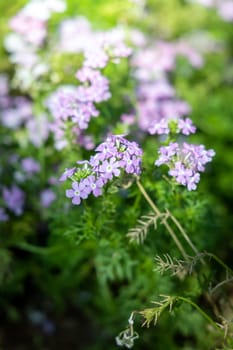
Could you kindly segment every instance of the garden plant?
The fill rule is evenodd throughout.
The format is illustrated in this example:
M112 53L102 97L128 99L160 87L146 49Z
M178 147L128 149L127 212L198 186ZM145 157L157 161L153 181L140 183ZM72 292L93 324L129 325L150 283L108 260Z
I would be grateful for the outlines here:
M233 350L233 280L231 214L233 188L232 137L232 94L233 0L18 0L11 2L0 0L1 23L0 66L0 318L0 350L21 350L72 349L95 350L123 348L169 350Z

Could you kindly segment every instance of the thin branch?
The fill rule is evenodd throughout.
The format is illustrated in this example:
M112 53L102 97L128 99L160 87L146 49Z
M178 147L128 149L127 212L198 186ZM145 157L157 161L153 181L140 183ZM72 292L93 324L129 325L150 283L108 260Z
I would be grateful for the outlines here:
M212 294L215 293L218 288L228 283L233 282L233 277L229 278L228 278L218 283L214 288L210 289L210 291L208 291Z
M177 246L181 253L183 257L187 260L187 255L184 248L169 224L168 224L166 220L164 220L163 223L167 230ZM138 187L140 191L143 195L146 200L156 214L156 215L161 216L162 214L160 211L151 199L138 179L136 181Z

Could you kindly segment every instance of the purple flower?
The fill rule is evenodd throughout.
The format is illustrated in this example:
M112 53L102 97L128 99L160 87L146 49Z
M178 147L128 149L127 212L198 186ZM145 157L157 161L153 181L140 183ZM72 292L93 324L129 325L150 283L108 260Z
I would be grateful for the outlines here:
M197 188L197 184L200 180L200 174L198 173L196 173L192 176L187 178L187 187L189 191L194 190Z
M127 125L133 125L135 123L135 119L136 119L135 115L131 114L122 114L120 119L121 119L122 122Z
M40 194L40 202L43 207L48 208L56 198L56 194L50 189L47 189L43 190Z
M116 155L118 151L116 146L113 141L112 143L111 141L109 142L105 142L99 145L95 150L97 152L96 157L97 159L102 161L110 158Z
M128 57L131 53L131 49L124 44L125 34L119 27L105 32L96 32L92 31L91 26L87 19L83 17L80 17L63 21L60 30L60 41L58 46L59 50L67 52L83 52L85 59L84 64L89 67L96 68L104 68L109 60L118 63L120 57ZM73 40L71 39L78 36L79 40Z
M98 49L94 48L94 50L87 50L85 53L85 57L84 66L94 68L103 68L107 65L109 58L107 54L101 49Z
M34 18L22 12L17 15L11 19L10 24L11 29L12 29L19 34L23 36L24 40L29 41L27 42L31 43L36 46L40 46L43 42L45 38L47 33L46 30L46 25L45 21L37 18ZM27 29L30 28L30 30Z
M34 158L29 157L28 158L24 158L21 162L22 167L24 171L30 175L32 175L40 171L40 164L33 159Z
M67 169L60 179L65 180L69 177L70 172L77 181L72 184L73 189L67 190L65 195L69 198L72 198L73 204L80 204L82 199L87 198L91 192L96 197L100 196L102 193L104 185L115 177L120 177L122 170L129 174L139 175L141 172L141 163L142 151L136 142L131 142L127 140L121 135L111 135L101 144L95 149L95 154L91 157L89 161L77 161L78 168Z
M113 157L108 160L104 160L102 164L100 165L99 169L100 173L102 173L103 178L110 179L114 178L112 177L114 176L118 177L120 174L120 164L115 157Z
M169 134L170 130L169 125L169 120L163 119L161 119L161 120L157 122L153 122L153 126L152 124L148 129L148 132L153 135L154 134L159 134L157 135L165 134Z
M72 198L72 203L76 205L78 205L81 203L81 199L86 199L90 193L90 189L87 185L82 179L79 183L77 182L73 182L72 185L72 189L66 190L66 195L68 198Z
M184 135L188 135L192 133L195 133L196 132L196 128L193 124L191 119L188 118L184 119L179 119L178 122L178 128L180 132L181 130Z
M48 139L49 133L49 123L48 118L46 115L42 114L34 118L27 121L26 122L26 126L28 133L28 137L31 142L35 147L40 148L41 145Z
M175 91L173 87L169 84L169 82L164 79L165 80L151 81L147 82L143 82L138 86L137 90L137 94L140 99L151 99L156 100L168 98L173 98L175 95Z
M12 129L16 129L21 125L26 122L26 123L30 120L32 119L32 105L30 101L23 97L19 96L15 97L10 97L9 95L8 100L8 104L2 109L1 114L1 121L3 125L7 127Z
M54 133L56 141L56 148L60 149L66 146L67 142L65 139L65 131L67 127L67 121L71 121L73 126L72 131L78 141L82 130L87 128L92 117L97 117L99 113L94 104L93 103L93 98L89 96L84 94L80 89L86 90L84 89L89 89L89 87L85 87L63 86L56 91L52 94L50 96L47 101L47 106L54 118L54 120L50 126L50 130Z
M75 167L71 168L66 168L64 172L59 179L59 181L63 182L69 178L74 174L77 169L78 168Z
M88 83L88 86L79 86L77 89L79 98L81 101L85 101L96 102L98 103L109 99L111 96L109 89L109 82L107 78L105 77L98 71L88 67L84 67L76 73L76 77L83 83Z
M175 177L177 182L183 185L186 185L187 181L187 178L192 176L193 173L191 169L188 169L179 161L174 163L174 168L169 171L169 175Z
M97 178L93 175L90 176L84 180L84 182L86 185L86 186L90 188L90 190L96 198L102 194L102 189L105 183L104 179L100 178Z
M108 137L106 141L98 146L96 149L97 153L95 157L95 161L98 160L99 171L102 171L103 167L111 167L106 161L107 159L113 162L116 160L119 162L118 166L127 172L132 174L139 175L141 171L141 163L142 151L139 147L136 142L130 142L120 135L116 136L112 135L113 136ZM101 161L104 162L100 165Z
M206 150L203 145L197 145L185 143L179 145L176 143L170 143L169 146L161 147L159 151L159 158L154 164L158 166L164 164L169 166L169 175L175 178L177 182L187 187L189 191L195 190L200 179L200 172L203 172L205 169L205 165L212 160L212 158L216 153L212 150Z
M9 189L5 187L3 189L3 198L5 201L6 205L8 208L10 210L16 215L18 216L22 214L23 210L24 201L25 199L25 195L24 193L18 186L14 185Z
M78 138L78 143L87 150L92 150L95 146L93 138L91 135L86 135L80 134Z
M174 156L175 156L179 148L179 147L178 143L170 143L169 146L160 147L159 152L159 157L157 161L156 159L155 165L159 166L163 164L168 164L172 158Z
M140 173L141 159L136 156L137 155L129 156L128 154L126 155L125 155L122 161L120 161L121 166L125 169L126 173L139 175Z

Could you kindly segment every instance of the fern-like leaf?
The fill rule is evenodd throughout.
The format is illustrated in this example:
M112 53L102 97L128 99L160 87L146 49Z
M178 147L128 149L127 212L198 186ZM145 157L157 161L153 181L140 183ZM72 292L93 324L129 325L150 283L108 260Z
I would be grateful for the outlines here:
M130 243L135 242L138 244L143 243L145 240L147 236L150 226L152 226L153 224L155 231L157 228L157 221L159 217L159 216L153 213L149 213L148 215L145 215L141 217L138 221L138 225L135 227L129 230L128 234L127 232L127 237L129 237L130 241Z
M179 277L183 277L188 273L190 272L190 267L187 261L181 260L175 259L177 258L173 258L168 254L164 254L163 257L157 256L156 255L155 260L157 264L155 270L156 272L157 270L160 274L164 274L165 272L170 270L172 274L172 276L178 275Z

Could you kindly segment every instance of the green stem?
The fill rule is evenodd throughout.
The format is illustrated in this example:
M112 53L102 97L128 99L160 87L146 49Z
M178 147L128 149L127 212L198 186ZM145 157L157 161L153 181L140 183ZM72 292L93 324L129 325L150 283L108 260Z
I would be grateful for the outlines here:
M156 215L161 216L163 215L151 199L147 192L146 191L143 186L137 178L136 182L138 187L140 191L144 197L155 213ZM164 220L163 223L167 230L177 246L180 251L182 255L187 261L188 257L181 243L174 232L169 224Z
M138 187L140 191L143 195L144 197L150 205L153 210L157 215L161 215L161 214L160 210L159 210L151 199L146 191L143 186L137 178L136 182Z
M199 254L199 252L192 242L187 234L184 229L179 222L170 212L170 211L167 210L168 213L171 219L177 227L184 238L190 246L194 252L195 254Z
M177 227L182 235L183 237L190 246L196 255L199 255L199 251L198 250L192 242L188 235L185 231L184 229L176 218L171 214L169 210L167 210L168 213L171 219ZM205 261L201 258L200 260L203 265L206 265Z
M58 247L41 247L32 245L28 243L22 242L21 243L17 243L16 247L34 254L45 255L47 255L55 253L58 249Z
M206 312L202 310L204 309L202 309L195 303L189 299L187 298L178 296L177 298L176 296L176 300L180 300L191 305L192 306L209 322L215 329L220 330L222 329L213 321L213 320L209 315L205 313Z
M206 252L206 253L203 254L210 257L213 259L221 265L225 270L229 272L233 275L233 270L227 265L219 258L214 254Z

